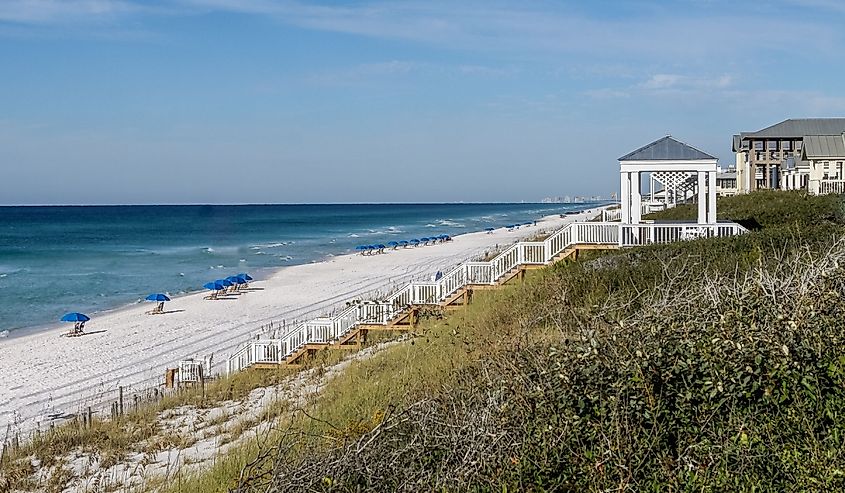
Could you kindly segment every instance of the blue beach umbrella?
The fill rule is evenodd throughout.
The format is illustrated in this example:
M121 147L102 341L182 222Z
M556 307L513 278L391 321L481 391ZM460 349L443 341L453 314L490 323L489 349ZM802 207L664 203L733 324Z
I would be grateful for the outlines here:
M533 224L533 222L529 221L522 224L525 226L529 226Z
M420 240L418 239L411 239L410 242L411 244L416 245L420 243Z
M492 227L488 227L484 229L488 232L492 232L496 229Z
M246 284L249 282L246 278L246 276L242 274L239 274L236 276L235 277L240 281L239 284Z
M224 289L224 286L217 281L213 281L213 282L206 283L203 287L209 290L220 290Z
M424 237L419 239L420 242L425 243L431 240L427 237Z
M90 320L88 316L84 314L76 312L68 313L61 317L60 321L67 322L86 322Z
M397 241L391 241L386 244L392 247L396 248L399 244Z
M367 249L368 247L364 245L359 245L354 248L357 250L358 250L362 251Z
M402 240L398 242L400 246L406 247L409 243L409 242L405 240Z
M386 248L386 245L382 244L379 244L375 246L379 249L383 249Z
M245 273L239 273L237 276L247 281L252 281L253 279L252 277Z
M220 284L221 286L228 287L233 285L233 283L232 282L227 280L228 279L219 279L214 281L214 282Z
M236 276L230 276L225 279L234 285L241 284L245 283Z
M154 293L156 294L151 294L146 297L145 300L148 301L157 302L161 302L170 301L170 298L164 294L160 293Z

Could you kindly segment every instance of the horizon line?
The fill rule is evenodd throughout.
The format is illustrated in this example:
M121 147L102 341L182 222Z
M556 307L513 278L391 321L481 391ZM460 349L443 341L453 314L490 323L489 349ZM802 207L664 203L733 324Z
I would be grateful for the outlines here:
M70 204L0 204L0 207L147 207L152 206L156 207L171 206L255 206L302 205L460 205L507 204L570 205L608 201L613 200L602 198L597 200L587 200L583 202L551 202L529 201L469 201L415 202L307 202L251 203L247 202L241 203L206 203L202 202L192 203L132 203L128 204L114 203Z

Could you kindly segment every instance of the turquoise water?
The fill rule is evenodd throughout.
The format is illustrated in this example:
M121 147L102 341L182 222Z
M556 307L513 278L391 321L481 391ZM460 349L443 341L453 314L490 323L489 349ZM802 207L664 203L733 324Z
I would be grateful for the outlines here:
M71 310L90 314L138 302L149 293L163 292L175 295L202 289L203 283L244 271L258 276L283 266L318 261L329 256L353 252L356 245L378 243L444 233L453 235L534 220L546 215L581 210L592 204L362 204L356 205L164 206L8 207L0 208L0 337L15 330L52 323Z

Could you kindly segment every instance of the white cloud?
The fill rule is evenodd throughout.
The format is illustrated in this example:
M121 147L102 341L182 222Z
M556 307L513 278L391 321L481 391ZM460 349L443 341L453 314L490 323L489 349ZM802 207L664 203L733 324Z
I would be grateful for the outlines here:
M122 0L4 0L0 5L0 21L28 24L47 24L110 19L149 10L139 4Z
M702 91L723 90L729 88L733 83L733 77L727 74L714 77L699 77L675 74L664 74L655 74L640 84L640 88L651 91Z
M600 100L606 100L613 99L626 98L630 97L630 92L626 90L613 89L605 88L595 89L585 91L584 95L590 98Z

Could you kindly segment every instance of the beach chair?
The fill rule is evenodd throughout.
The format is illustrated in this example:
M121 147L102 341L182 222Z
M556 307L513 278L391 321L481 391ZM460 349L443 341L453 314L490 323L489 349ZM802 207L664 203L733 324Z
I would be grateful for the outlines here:
M84 322L76 322L73 327L68 333L63 335L69 337L78 337L84 335Z

